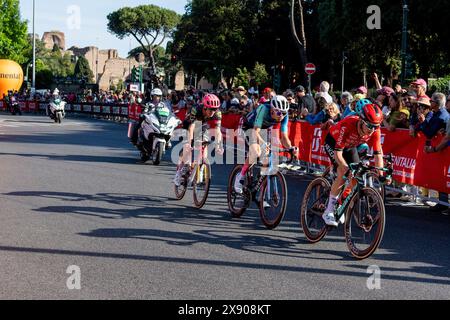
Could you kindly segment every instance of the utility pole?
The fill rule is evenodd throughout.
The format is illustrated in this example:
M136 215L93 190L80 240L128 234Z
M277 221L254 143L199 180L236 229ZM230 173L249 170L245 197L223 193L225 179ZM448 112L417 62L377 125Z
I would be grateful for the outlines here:
M345 57L345 52L343 52L342 55L342 91L340 92L344 92L345 80L345 63L347 59L346 55Z
M402 38L402 48L401 52L402 60L401 82L402 86L404 86L405 85L407 69L407 58L408 52L407 54L408 36L408 12L409 14L408 0L403 0L403 17Z

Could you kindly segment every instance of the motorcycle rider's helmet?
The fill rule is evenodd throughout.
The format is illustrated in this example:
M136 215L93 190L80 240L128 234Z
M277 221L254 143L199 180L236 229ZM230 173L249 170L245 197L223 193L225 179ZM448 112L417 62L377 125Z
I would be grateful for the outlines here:
M162 89L156 88L151 91L151 96L158 96L162 97L163 94L161 90Z
M53 92L53 96L59 96L60 91L56 88L55 89Z

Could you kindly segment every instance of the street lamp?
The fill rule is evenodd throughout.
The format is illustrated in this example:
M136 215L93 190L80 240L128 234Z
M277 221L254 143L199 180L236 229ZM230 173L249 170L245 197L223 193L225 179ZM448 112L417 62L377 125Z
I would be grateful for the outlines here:
M403 17L402 38L402 49L401 51L402 61L401 82L402 86L405 85L407 69L407 54L408 32L408 12L409 14L408 0L403 0Z
M33 68L32 75L32 83L31 94L34 94L36 89L36 67L35 69L36 63L36 45L35 26L35 0L33 0L33 19L32 17L33 23L33 36L33 60L32 64ZM27 67L27 71L28 73L28 69Z

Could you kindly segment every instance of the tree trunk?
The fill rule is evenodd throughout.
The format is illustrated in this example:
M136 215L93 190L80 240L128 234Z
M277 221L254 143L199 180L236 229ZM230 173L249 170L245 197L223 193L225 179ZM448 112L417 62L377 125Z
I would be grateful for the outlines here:
M306 40L304 24L303 7L301 3L301 0L299 0L300 10L301 29L302 35L302 40L299 39L296 29L295 20L295 0L291 0L291 16L290 14L291 22L291 30L298 48L300 55L302 70L300 70L300 71L303 76L303 83L306 83L307 79L305 74L303 71L307 62L306 47Z

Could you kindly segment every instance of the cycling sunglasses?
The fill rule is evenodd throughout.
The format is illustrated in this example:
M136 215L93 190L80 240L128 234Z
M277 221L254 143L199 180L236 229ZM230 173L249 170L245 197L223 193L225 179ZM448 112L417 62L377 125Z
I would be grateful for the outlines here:
M369 130L374 131L380 127L380 125L374 125L367 122L363 120L362 120L364 124Z
M286 113L283 112L279 110L272 110L272 115L277 117L280 118L286 116Z

